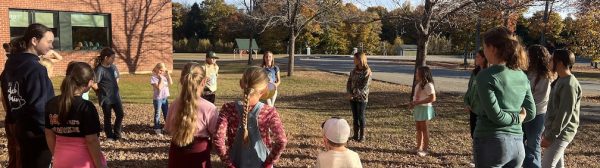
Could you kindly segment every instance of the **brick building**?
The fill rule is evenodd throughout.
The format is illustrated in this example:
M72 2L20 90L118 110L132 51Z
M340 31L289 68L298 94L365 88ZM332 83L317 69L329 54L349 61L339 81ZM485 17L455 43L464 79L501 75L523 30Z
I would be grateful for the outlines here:
M65 58L54 66L53 74L63 75L69 61L83 61L91 63L94 58L99 55L99 51L104 47L113 47L118 53L115 63L121 73L145 73L150 72L156 63L163 62L171 69L173 64L172 33L172 8L170 0L43 0L0 0L0 42L5 43L22 35L30 23L40 23L52 28L55 35L54 49ZM0 71L6 61L6 56L0 56ZM0 54L5 55L4 50L0 50Z

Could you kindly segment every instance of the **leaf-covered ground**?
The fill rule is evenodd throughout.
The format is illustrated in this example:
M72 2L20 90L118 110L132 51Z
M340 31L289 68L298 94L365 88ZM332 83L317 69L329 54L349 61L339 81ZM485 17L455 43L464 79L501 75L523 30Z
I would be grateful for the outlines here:
M429 122L431 156L419 157L412 153L415 143L415 123L405 105L409 99L409 87L374 81L372 85L366 116L367 120L366 142L362 143L349 142L348 147L359 153L364 167L467 167L471 159L471 140L469 135L468 114L462 110L462 96L457 93L438 93L438 102L434 103L437 113L436 118ZM276 167L312 167L319 152L325 150L322 146L320 124L326 119L332 116L340 116L351 122L350 106L344 95L346 76L338 75L323 72L306 70L297 72L293 78L283 77L276 106L283 120L289 143L280 160L276 163ZM116 142L108 142L102 137L102 149L108 160L109 167L166 167L169 147L169 136L155 136L151 128L153 111L151 103L151 88L149 84L149 75L124 75L120 83L125 104L125 112L124 131L127 137ZM600 137L600 121L584 120L575 139L566 152L566 162L569 167L600 167ZM217 106L220 107L223 103L239 99L242 95L237 83L241 75L238 71L229 71L226 64L221 66L222 73L219 78L219 91L217 95ZM7 161L7 152L5 134L2 120L0 134L0 167L4 167ZM176 84L171 87L172 98L176 96L180 89ZM221 167L218 158L213 154L213 164L217 167ZM175 72L173 78L177 81L179 72ZM54 78L57 88L60 78ZM0 118L4 118L5 112L0 112Z

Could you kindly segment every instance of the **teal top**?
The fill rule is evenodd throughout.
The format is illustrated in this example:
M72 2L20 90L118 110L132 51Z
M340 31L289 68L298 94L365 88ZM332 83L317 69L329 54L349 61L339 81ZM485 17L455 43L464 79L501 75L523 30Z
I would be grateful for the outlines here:
M468 83L468 88L464 96L464 102L466 106L469 106L472 112L476 111L476 108L478 108L480 101L477 94L477 86L475 81L476 77L476 75L472 73Z
M523 71L510 69L504 65L493 65L479 72L476 78L476 82L477 94L480 99L479 107L475 112L478 116L474 136L477 137L483 137L501 134L523 135L521 124L519 120L519 114L522 107L526 110L526 114L525 122L532 120L535 116L536 108L530 87L529 81L526 75Z
M551 142L556 139L568 142L572 141L577 131L579 125L580 103L582 95L582 89L577 79L572 75L569 76L558 78L555 82L554 86L552 87L547 110L545 124L544 138Z

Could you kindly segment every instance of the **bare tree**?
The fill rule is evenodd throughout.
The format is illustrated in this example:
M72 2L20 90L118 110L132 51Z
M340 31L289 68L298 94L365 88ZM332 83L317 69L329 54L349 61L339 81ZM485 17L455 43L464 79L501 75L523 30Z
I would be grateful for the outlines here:
M263 33L266 29L276 24L280 17L274 16L275 9L269 8L270 2L269 0L243 0L242 3L244 7L245 13L245 18L247 23L247 29L250 33L249 38L249 55L247 64L251 65L253 61L253 53L252 51L254 35Z
M288 52L288 76L293 76L294 71L295 49L296 38L299 36L306 27L308 25L316 21L317 18L330 12L336 7L343 2L339 0L284 0L282 5L282 9L280 17L282 20L283 25L287 26L289 33Z

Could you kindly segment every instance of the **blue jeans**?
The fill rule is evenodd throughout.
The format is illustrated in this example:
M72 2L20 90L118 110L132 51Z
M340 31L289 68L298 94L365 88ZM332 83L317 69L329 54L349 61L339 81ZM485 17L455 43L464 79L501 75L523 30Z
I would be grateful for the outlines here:
M161 129L160 122L160 110L162 110L163 118L165 121L166 119L166 118L168 110L168 102L167 98L163 98L165 99L155 99L153 100L154 110L154 129Z
M353 133L354 131L353 139L361 141L364 137L364 135L365 123L366 123L365 118L365 113L367 105L367 102L356 101L352 100L351 103L351 107L353 115Z
M535 116L533 120L529 122L523 123L523 128L525 143L524 141L525 147L525 159L523 163L523 167L528 168L541 168L541 135L544 129L545 115L547 114L540 114Z
M498 134L493 136L485 137L474 137L475 161L476 167L481 168L501 168L508 167L521 168L525 155L524 151L523 136L521 135Z

